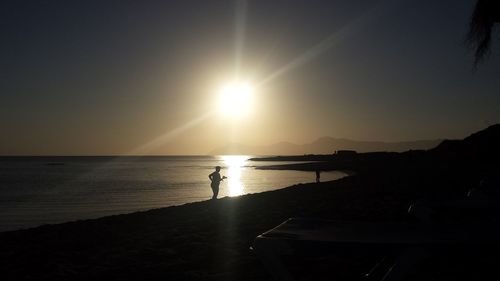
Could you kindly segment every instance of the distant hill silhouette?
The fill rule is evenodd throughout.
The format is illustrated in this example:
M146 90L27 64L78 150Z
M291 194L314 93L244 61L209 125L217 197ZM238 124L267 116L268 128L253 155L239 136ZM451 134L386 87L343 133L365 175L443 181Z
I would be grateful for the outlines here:
M209 152L210 155L240 154L255 155L292 155L315 154L331 154L338 150L354 150L358 152L373 152L382 151L401 152L409 150L414 150L429 149L437 146L443 140L426 140L399 142L360 141L351 140L342 138L322 137L311 143L299 145L288 142L282 142L266 146L252 146L235 143L226 145L215 149Z
M489 165L495 163L495 166L499 166L496 163L500 160L500 124L495 124L481 131L477 132L462 140L445 140L435 148L430 151L431 153L447 160L453 161L457 160L462 162L466 161L470 164L485 164Z

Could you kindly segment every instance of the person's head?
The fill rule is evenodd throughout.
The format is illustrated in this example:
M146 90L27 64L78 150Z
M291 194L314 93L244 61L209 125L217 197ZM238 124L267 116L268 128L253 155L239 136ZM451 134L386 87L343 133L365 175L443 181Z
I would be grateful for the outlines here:
M221 167L220 166L216 166L215 169L218 173L221 169Z

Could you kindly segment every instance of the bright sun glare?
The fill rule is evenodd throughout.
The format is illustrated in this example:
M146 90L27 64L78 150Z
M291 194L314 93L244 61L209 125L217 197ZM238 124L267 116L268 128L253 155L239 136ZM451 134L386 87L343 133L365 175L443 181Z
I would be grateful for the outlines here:
M223 114L230 117L237 117L245 115L249 112L251 107L253 95L253 89L251 85L247 83L236 82L234 83L230 83L223 86L219 93L219 98L218 103L219 111Z
M229 196L238 196L244 194L244 188L242 180L242 174L245 169L245 163L249 158L248 156L240 155L226 155L221 157L227 169L226 176L227 174L227 180L228 192Z

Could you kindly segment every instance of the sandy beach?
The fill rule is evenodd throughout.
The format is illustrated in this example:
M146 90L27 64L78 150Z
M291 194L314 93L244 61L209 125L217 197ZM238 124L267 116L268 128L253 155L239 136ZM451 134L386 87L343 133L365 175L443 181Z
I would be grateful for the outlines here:
M334 157L327 162L305 163L287 166L271 166L272 169L292 169L310 171L312 176L314 169L355 171L351 175L335 181L294 185L283 189L235 197L228 197L134 213L39 227L31 229L0 233L0 270L3 280L84 280L95 279L122 280L271 280L271 276L250 248L256 236L276 226L291 217L305 217L355 221L423 223L407 213L409 205L418 200L448 200L465 197L469 189L478 187L480 179L486 175L493 176L498 168L494 161L499 152L494 145L498 139L500 126L496 125L460 141L445 142L433 150L398 153L368 153L346 158ZM423 268L415 269L414 280L479 280L494 273L498 249L492 246L480 249L443 251L429 259ZM294 269L300 273L300 280L359 280L381 256L377 253L368 255L351 253L346 256L333 253L324 259L295 261ZM446 223L460 223L466 220L487 221L486 215L498 218L499 214L476 214L466 211L462 213L445 214Z
M416 199L463 196L473 178L456 177L449 169L423 169L415 167L382 167L331 182L294 185L284 189L232 198L227 197L214 201L206 201L130 214L39 227L32 229L1 233L0 255L3 262L0 266L3 280L88 280L94 278L113 280L156 280L165 278L169 280L272 280L270 275L249 248L257 235L277 225L290 217L315 217L333 219L369 221L415 221L407 213L408 205ZM332 278L337 274L347 280L355 280L367 269L358 263L349 263L330 273Z

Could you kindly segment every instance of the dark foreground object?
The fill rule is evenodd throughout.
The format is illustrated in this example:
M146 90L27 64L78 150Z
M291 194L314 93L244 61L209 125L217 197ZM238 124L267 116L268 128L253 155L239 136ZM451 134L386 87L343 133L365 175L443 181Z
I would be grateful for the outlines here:
M493 223L464 223L444 224L387 222L334 221L330 220L299 218L291 218L278 226L260 235L255 239L253 248L273 276L278 280L288 281L297 280L329 280L331 275L326 268L336 265L327 258L356 253L357 256L365 257L366 266L370 266L369 261L371 256L372 264L370 270L366 269L365 277L377 280L403 280L407 277L415 274L416 270L428 260L440 255L461 255L470 258L475 255L494 254L500 250L500 225ZM380 275L380 279L374 276Z

